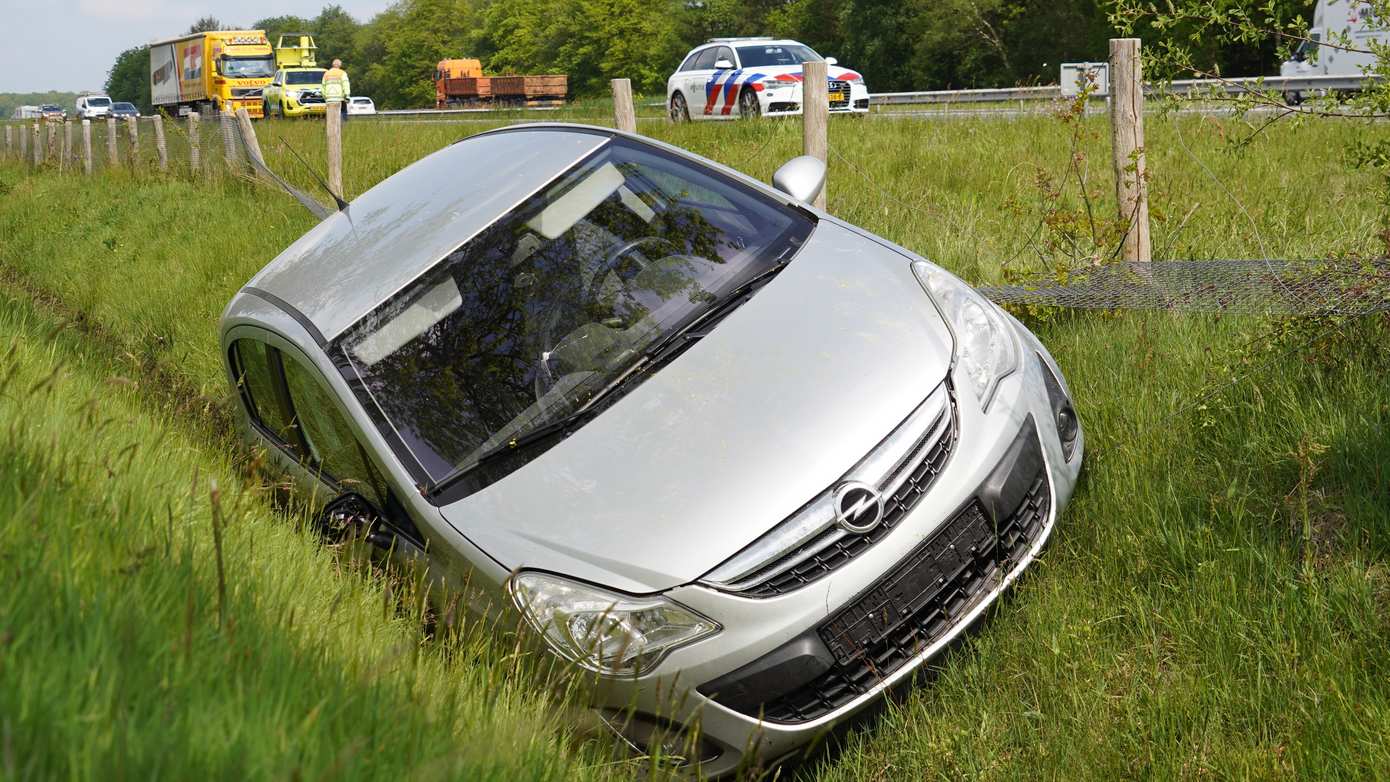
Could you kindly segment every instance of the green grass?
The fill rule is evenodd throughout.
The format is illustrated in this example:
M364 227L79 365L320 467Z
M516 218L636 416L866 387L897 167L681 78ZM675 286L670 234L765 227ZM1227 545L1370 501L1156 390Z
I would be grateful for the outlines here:
M1379 318L1344 324L1293 323L1271 348L1269 320L1160 313L1045 314L1031 321L1066 371L1090 440L1084 479L1044 558L966 648L800 775L825 780L879 778L1382 777L1390 773L1390 608L1389 388L1390 324ZM65 402L0 399L7 420L28 421L0 463L8 485L45 487L39 495L0 490L2 517L30 495L63 547L25 545L38 587L8 568L5 590L57 590L70 577L100 620L74 622L53 598L1 603L9 632L49 651L18 656L16 641L0 647L0 677L87 682L51 650L77 648L107 655L107 669L145 687L61 689L52 708L13 722L42 748L43 769L85 778L120 758L134 772L283 775L303 742L306 769L332 769L333 749L357 745L367 758L394 751L383 732L354 745L348 730L364 681L386 687L372 713L419 731L415 760L354 768L365 777L424 770L429 749L459 730L459 746L510 736L496 752L455 758L466 777L486 771L532 778L589 768L562 729L517 709L523 686L485 649L474 664L425 644L417 662L459 684L459 725L429 719L430 708L411 702L408 674L382 681L316 648L322 642L347 655L382 656L411 634L408 615L383 620L377 581L336 571L333 560L255 497L242 503L259 534L236 538L237 637L256 653L306 666L305 679L337 684L314 699L229 658L212 618L206 506L186 501L192 466L234 478L223 440L202 437L198 422L228 409L216 352L215 319L233 291L313 221L282 193L234 180L199 183L113 172L97 179L24 175L13 165L0 167L0 270L10 297L0 301L0 344L19 335L28 389L56 358L91 347L109 363L165 378L179 391L118 436L81 429L75 411L96 390L136 412L169 394L67 379ZM1113 202L1104 122L1049 119L924 121L880 118L831 122L830 210L982 282L1110 255ZM1273 126L1245 146L1231 142L1251 129L1234 120L1150 117L1148 134L1155 249L1164 258L1367 256L1383 252L1372 174L1346 169L1339 151L1369 132L1367 125L1331 122ZM182 634L183 584L196 577L204 655L192 655L198 675L172 679L182 700L208 704L227 730L267 749L259 767L230 750L191 754L203 734L162 737L150 719L130 719L102 750L78 750L115 730L101 715L154 690L175 659L116 653L136 625L138 649L175 648ZM644 121L641 130L764 178L801 148L798 124L771 122L679 126ZM487 124L392 124L348 123L346 188L358 194L403 165ZM100 456L165 430L189 443L175 459L140 461L139 473L55 483L53 459L99 466ZM306 184L284 141L315 162L323 155L317 123L260 123L260 141L275 168ZM165 557L158 515L173 497L178 530L196 530L195 576L181 575L181 535ZM50 337L31 306L81 316L84 330ZM344 637L325 609L341 589L361 596ZM281 620L287 587L319 611L288 628ZM322 700L345 721L293 729ZM1084 178L1099 229L1092 235L1076 173ZM154 551L130 578L114 574L150 545ZM358 650L348 640L362 631L382 634ZM4 539L13 542L32 522L10 523ZM495 695L506 705L490 717L480 704ZM156 759L152 746L184 749Z
M241 482L231 461L152 409L139 379L117 374L83 332L57 325L26 302L0 293L0 419L7 422L0 458L0 700L0 765L6 778L140 779L365 778L573 779L599 777L594 759L577 752L574 732L545 722L564 706L522 674L523 665L481 627L456 626L431 643L420 632L422 596L365 568L322 547L292 518L273 513L257 488ZM219 586L213 515L220 512L225 587Z

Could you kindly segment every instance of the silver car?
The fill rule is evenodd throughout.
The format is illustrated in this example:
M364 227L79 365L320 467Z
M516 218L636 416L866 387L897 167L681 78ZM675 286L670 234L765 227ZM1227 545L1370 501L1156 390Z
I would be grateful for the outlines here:
M710 776L781 759L877 699L973 624L1038 554L1077 483L1084 441L1065 382L1049 353L1023 325L929 261L811 207L825 176L819 160L798 157L779 170L774 188L672 146L603 128L556 124L515 126L470 137L422 159L371 189L285 250L231 300L220 325L228 372L244 407L246 430L304 487L327 499L323 526L359 534L456 586L470 584L476 609L526 617L535 643L594 675L593 707L639 751L672 754Z

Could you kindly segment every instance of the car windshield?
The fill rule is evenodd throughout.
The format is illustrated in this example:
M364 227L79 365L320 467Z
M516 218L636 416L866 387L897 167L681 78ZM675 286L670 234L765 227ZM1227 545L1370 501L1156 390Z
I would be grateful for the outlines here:
M98 98L87 98L87 105L91 107L103 107L110 106L111 102L109 98L102 97Z
M126 102L118 102L113 105L114 109L125 111L135 111L135 108L133 104Z
M42 111L60 111L62 110L58 105L47 104L40 107Z
M324 70L310 70L308 71L287 71L285 75L285 83L292 85L318 85L322 83L325 72Z
M720 296L792 256L812 229L812 219L714 171L634 142L613 140L468 241L410 287L346 331L333 345L367 409L375 411L384 436L423 470L430 488L471 470L482 455L577 412L615 383L630 388L626 375L648 350L708 311Z
M219 73L228 78L269 78L275 73L275 64L273 58L267 56L249 57L238 57L222 56L219 61Z
M804 62L823 59L809 47L798 44L768 44L766 45L744 46L737 47L742 68L798 65Z

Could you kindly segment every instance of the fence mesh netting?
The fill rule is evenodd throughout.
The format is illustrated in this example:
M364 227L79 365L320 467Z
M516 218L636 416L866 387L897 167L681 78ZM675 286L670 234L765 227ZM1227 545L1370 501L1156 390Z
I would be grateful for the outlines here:
M83 170L88 146L83 133L89 134L91 167L94 173L116 168L145 171L160 170L160 158L155 121L150 116L132 120L93 119L85 127L79 120L55 121L9 121L3 123L3 158L62 172ZM234 117L213 114L191 121L186 117L166 117L161 120L164 142L165 171L198 177L214 177L234 172L244 157L244 149Z
M138 171L163 171L205 179L229 176L264 181L282 188L317 216L326 217L331 211L320 202L286 182L253 154L236 118L225 114L189 118L165 117L157 124L153 117L114 120L102 119L83 124L79 121L25 121L0 123L4 125L3 156L32 167L63 172L82 172L89 158L93 173L115 169ZM163 155L161 160L159 130L163 136Z
M1266 315L1328 313L1359 315L1390 310L1390 261L1366 261L1195 260L1191 261L1122 262L1053 275L1038 275L1012 284L982 288L982 293L998 303L1100 310L1143 309Z

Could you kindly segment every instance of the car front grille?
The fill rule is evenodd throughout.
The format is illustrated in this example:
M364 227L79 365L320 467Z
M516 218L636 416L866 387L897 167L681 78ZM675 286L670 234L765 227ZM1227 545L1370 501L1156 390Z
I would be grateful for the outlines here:
M257 98L262 97L262 88L236 88L232 90L232 98L248 99Z
M966 614L1025 558L1042 533L1050 512L1050 492L1044 467L1039 470L1018 508L995 529L979 500L973 501L861 596L820 625L816 631L835 659L829 670L785 694L762 704L759 714L749 714L771 722L793 724L809 722L836 711L872 689L959 625Z
M902 484L893 494L885 496L882 522L870 532L857 535L846 535L837 527L831 527L802 548L821 548L815 555L754 587L740 593L746 596L764 598L787 593L822 578L850 561L888 535L918 503L945 467L957 441L953 411L948 408L944 413L948 418L944 432L930 431L917 445L902 469L907 474Z
M829 95L829 104L830 108L844 108L849 105L850 95L850 87L848 82L841 80L831 80L828 85Z
M325 102L324 98L321 92L315 91L303 91L299 94L298 101L301 105L308 104L321 104Z

